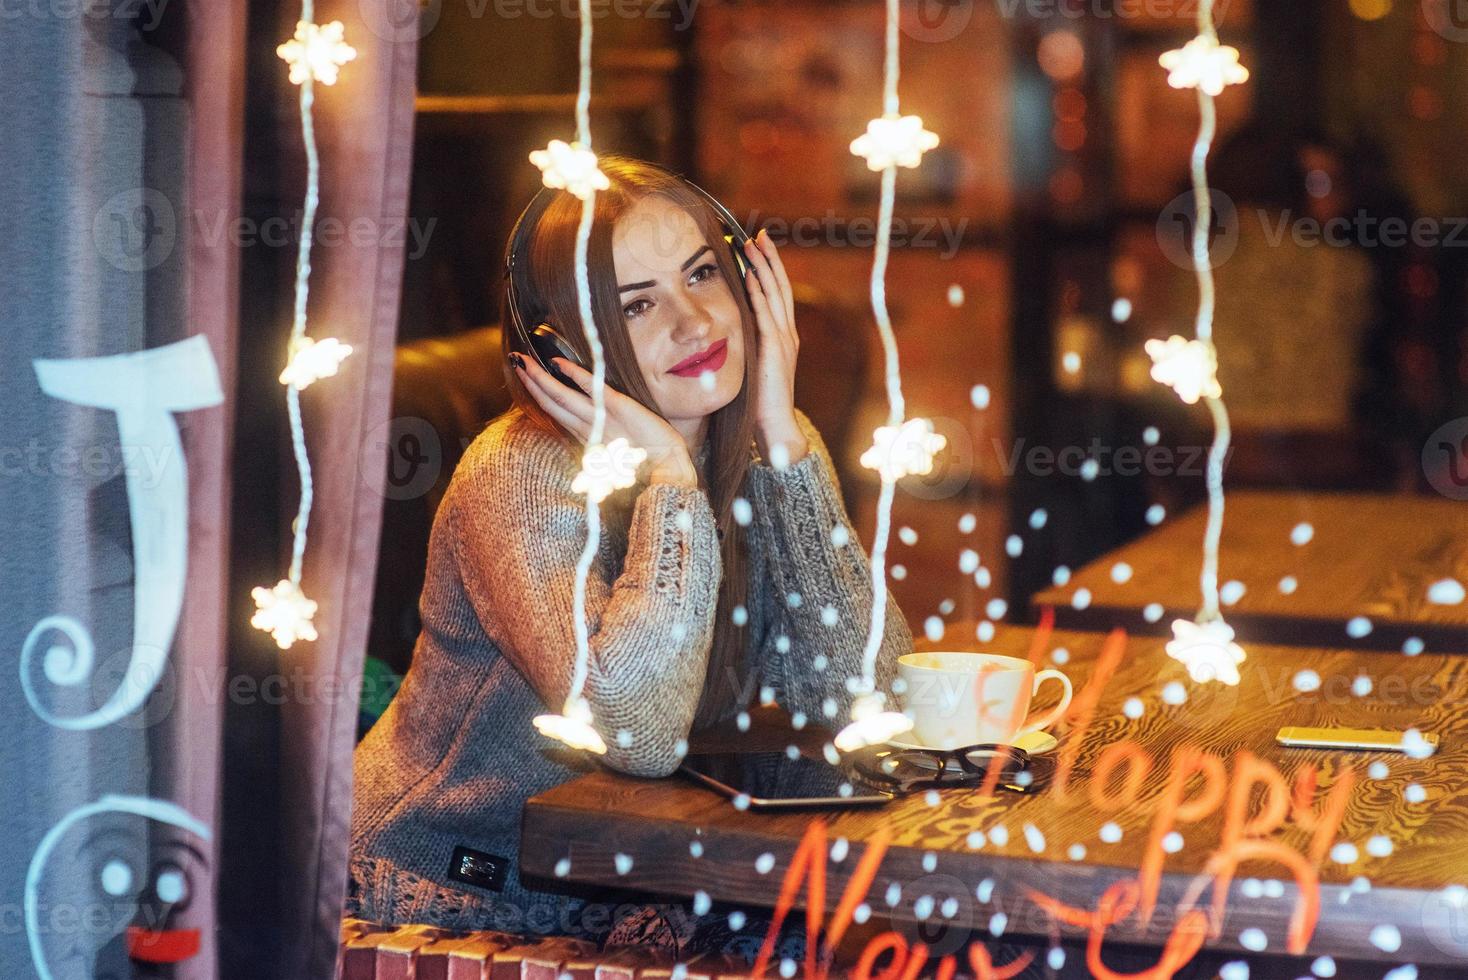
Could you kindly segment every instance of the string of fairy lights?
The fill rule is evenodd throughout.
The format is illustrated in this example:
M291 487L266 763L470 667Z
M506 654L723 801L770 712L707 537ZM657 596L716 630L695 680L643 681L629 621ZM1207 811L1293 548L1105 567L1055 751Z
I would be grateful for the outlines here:
M303 593L301 582L309 519L313 498L313 482L301 414L300 391L317 381L334 375L353 348L333 338L316 339L307 335L313 229L320 197L320 161L314 126L315 84L334 85L342 66L354 60L358 53L344 41L344 25L338 20L321 26L314 22L314 0L304 0L293 38L278 46L277 53L289 66L289 80L300 87L299 104L307 164L307 180L296 266L294 308L287 363L278 380L285 386L293 449L301 487L298 511L293 523L293 549L288 574L272 588L258 587L251 590L256 609L250 624L270 634L280 649L288 649L299 640L314 641L318 635L313 622L318 604Z
M881 478L876 528L870 562L873 599L869 629L863 653L862 676L847 682L855 695L848 724L836 735L834 746L846 752L883 743L913 727L913 719L886 703L884 694L876 689L875 665L885 631L887 596L885 559L895 487L902 477L930 473L935 454L945 446L946 438L934 432L930 419L906 419L897 346L886 303L885 278L889 253L897 167L917 168L925 152L938 146L939 136L924 128L920 115L902 116L899 106L899 0L886 0L883 115L868 122L866 132L851 142L850 152L865 159L869 170L882 172L877 238L870 285L871 302L883 346L888 413L886 424L875 429L873 445L862 454L861 464L877 471Z
M1207 179L1207 161L1217 127L1215 98L1228 86L1248 81L1249 71L1239 63L1239 50L1219 43L1213 16L1213 0L1200 0L1197 13L1198 35L1181 48L1164 52L1160 60L1174 89L1196 89L1201 123L1191 156L1190 173L1196 211L1192 237L1192 259L1200 293L1193 340L1174 335L1165 340L1148 340L1144 348L1153 361L1151 373L1153 379L1172 388L1187 405L1204 401L1214 422L1215 436L1208 457L1205 479L1209 497L1200 582L1203 603L1194 620L1178 619L1172 623L1173 639L1166 644L1167 654L1183 663L1195 683L1220 682L1233 686L1240 683L1239 666L1246 656L1220 610L1218 577L1219 549L1224 513L1223 466L1231 439L1229 419L1217 373L1217 353L1213 338L1215 292L1208 238L1212 217L1212 201Z

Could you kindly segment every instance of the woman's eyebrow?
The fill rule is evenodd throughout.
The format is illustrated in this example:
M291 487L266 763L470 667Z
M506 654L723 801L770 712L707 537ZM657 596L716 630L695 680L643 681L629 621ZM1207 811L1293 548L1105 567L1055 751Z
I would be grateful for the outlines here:
M701 247L681 265L680 271L685 271L705 252L710 251L709 246L705 244ZM656 285L656 279L619 286L618 291L622 292L649 287Z

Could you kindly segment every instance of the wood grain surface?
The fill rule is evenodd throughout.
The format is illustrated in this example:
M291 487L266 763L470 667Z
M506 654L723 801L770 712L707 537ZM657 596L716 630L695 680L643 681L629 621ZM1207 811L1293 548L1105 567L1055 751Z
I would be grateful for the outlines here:
M824 811L830 838L848 841L850 854L828 867L827 906L833 908L866 843L884 827L893 840L868 895L873 913L959 929L1000 927L1008 934L1081 936L1084 930L1058 923L1026 897L1032 888L1077 907L1092 908L1110 884L1136 877L1176 751L1193 745L1221 757L1231 780L1239 751L1248 751L1277 767L1288 782L1303 765L1320 767L1317 805L1349 766L1358 776L1336 838L1356 848L1320 862L1320 919L1307 952L1346 958L1468 966L1468 905L1451 886L1468 884L1468 659L1434 655L1386 657L1342 650L1250 646L1240 687L1194 686L1156 638L1131 638L1112 679L1100 692L1089 731L1062 731L1058 752L1076 751L1070 792L985 798L972 789L913 795L876 810ZM645 781L601 770L535 797L526 806L521 857L525 874L548 876L567 857L570 881L688 896L701 890L716 900L770 908L812 813L764 814L737 811L724 799L681 778ZM1282 864L1253 862L1242 866L1231 886L1225 919L1208 949L1239 950L1245 929L1262 929L1270 953L1283 952L1297 889ZM1146 926L1133 917L1109 930L1108 941L1161 945L1176 922L1175 905L1221 840L1223 807L1193 823L1180 823L1181 849L1165 856L1158 909ZM1395 754L1309 751L1276 747L1273 736L1282 725L1417 728L1440 736L1441 750L1428 760ZM1156 761L1133 802L1104 813L1091 798L1092 772L1106 747L1132 740ZM1079 703L1105 636L1057 630L1044 655L1075 680ZM985 649L1024 657L1031 646L1033 630L1006 626ZM748 736L717 735L718 745L753 748L791 740L758 721ZM1305 853L1311 835L1292 818L1270 838ZM1293 683L1301 670L1315 671L1322 683L1304 694ZM1176 681L1188 696L1182 704L1165 703L1162 691ZM1118 842L1105 843L1099 832L1110 821L1122 831ZM936 645L946 649L977 649L973 640ZM631 867L618 874L616 855L631 857ZM1130 718L1124 708L1135 697L1141 716ZM1409 803L1409 786L1421 786L1422 800Z
M1238 492L1227 496L1220 552L1220 583L1236 580L1246 587L1242 598L1223 611L1242 641L1398 651L1409 638L1418 637L1431 652L1468 653L1468 602L1442 606L1427 599L1432 583L1451 578L1468 586L1468 504L1437 497L1375 495ZM1166 634L1173 618L1193 618L1200 604L1199 578L1207 508L1198 507L1081 569L1064 585L1037 592L1031 603L1054 607L1059 625L1092 630L1122 626L1135 633ZM1360 615L1371 621L1371 633L1358 638L1347 633L1347 622ZM1310 524L1314 537L1304 545L1293 544L1290 532L1300 524ZM1111 573L1118 562L1131 566L1131 579L1118 584ZM1147 623L1142 612L1151 603L1161 604L1165 614ZM1089 606L1075 609L1075 597L1082 588L1090 594ZM1298 587L1288 595L1279 585L1292 576Z

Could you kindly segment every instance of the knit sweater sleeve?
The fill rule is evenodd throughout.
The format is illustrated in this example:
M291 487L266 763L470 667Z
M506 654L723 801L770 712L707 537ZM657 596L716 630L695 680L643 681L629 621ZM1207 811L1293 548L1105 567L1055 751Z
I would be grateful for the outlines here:
M768 543L768 579L761 593L765 631L760 650L760 668L766 683L777 687L786 709L815 720L845 719L852 697L845 681L862 675L862 656L871 622L873 595L870 564L846 510L829 450L806 414L796 410L796 420L807 440L810 451L799 461L780 470L759 461L751 465L749 481L759 533ZM912 651L912 635L901 611L889 591L886 602L883 636L877 655L876 680L879 691L890 691L898 657ZM833 531L839 527L838 538L845 537L842 544L833 543Z
M703 489L656 483L620 493L635 493L622 569L610 576L594 561L585 587L590 656L584 693L608 752L602 760L619 771L648 776L667 775L679 765L703 684L723 568L712 508ZM453 538L466 591L486 632L552 711L560 711L570 686L577 651L572 602L577 563L586 544L588 527L584 496L569 489L578 465L562 445L538 432L524 434L462 467L462 484L452 496Z

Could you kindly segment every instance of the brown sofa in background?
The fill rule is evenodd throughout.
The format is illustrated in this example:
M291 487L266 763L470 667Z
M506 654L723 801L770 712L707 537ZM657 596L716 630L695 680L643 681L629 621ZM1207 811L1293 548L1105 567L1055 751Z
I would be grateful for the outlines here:
M500 329L497 325L401 345L396 352L391 429L387 432L388 476L368 652L400 675L406 672L419 629L418 601L423 583L429 534L439 501L466 447L487 423L510 406L503 376ZM796 381L796 404L810 416L830 448L848 501L854 492L853 424L864 393L871 353L866 311L844 308L818 289L796 284L796 320L802 341Z

